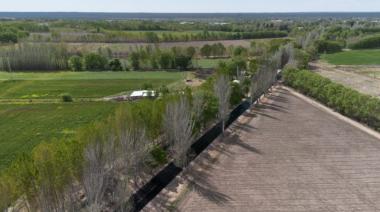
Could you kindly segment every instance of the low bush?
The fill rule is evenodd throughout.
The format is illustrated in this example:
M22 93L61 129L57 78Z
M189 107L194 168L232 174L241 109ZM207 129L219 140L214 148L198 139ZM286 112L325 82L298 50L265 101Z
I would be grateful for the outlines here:
M344 115L368 125L378 131L380 131L380 100L377 98L362 94L352 89L345 87L319 75L310 71L302 70L286 70L283 75L286 84L309 96L314 98L339 112Z
M168 155L166 151L160 146L159 145L155 145L151 151L150 153L152 157L153 161L152 160L151 164L153 167L157 167L157 166L166 164L168 161Z
M0 43L17 43L18 39L17 34L10 32L1 32L0 35Z
M73 99L71 95L67 93L63 94L61 96L63 102L73 102Z
M85 55L84 60L84 65L86 69L86 70L93 71L100 71L105 70L108 63L107 58L99 54L94 53L90 53L90 54Z
M177 69L182 70L186 70L190 67L192 62L192 58L188 56L183 55L180 55L176 56L174 60L175 66Z
M70 69L70 70L75 71L83 71L83 61L81 57L76 55L71 57L70 58L68 62L68 65Z
M123 67L119 59L112 59L109 63L109 67L111 71L123 71Z

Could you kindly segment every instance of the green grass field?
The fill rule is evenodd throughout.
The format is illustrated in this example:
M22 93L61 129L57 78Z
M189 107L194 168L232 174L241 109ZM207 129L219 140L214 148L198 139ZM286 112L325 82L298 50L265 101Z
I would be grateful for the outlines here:
M343 52L332 54L328 54L322 55L321 59L325 60L330 63L336 65L380 65L380 49L376 49L378 50L355 50Z
M70 93L75 98L97 98L111 95L126 91L141 89L144 84L151 84L155 87L158 87L162 85L168 85L177 81L185 77L185 73L177 72L70 72L48 73L10 73L0 72L0 98L5 99L58 99L62 93Z
M7 166L18 154L30 152L34 146L44 141L50 141L56 138L58 139L73 136L77 129L97 120L102 120L114 112L119 103L92 102L88 103L46 104L12 104L14 105L6 104L0 105L0 170Z

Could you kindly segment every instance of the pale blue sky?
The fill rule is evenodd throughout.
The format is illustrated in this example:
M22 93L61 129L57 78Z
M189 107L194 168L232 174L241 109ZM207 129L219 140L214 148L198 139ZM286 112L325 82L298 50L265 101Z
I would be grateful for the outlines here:
M339 11L380 11L380 0L0 0L0 11L60 11L83 12L307 12L326 11L330 12Z

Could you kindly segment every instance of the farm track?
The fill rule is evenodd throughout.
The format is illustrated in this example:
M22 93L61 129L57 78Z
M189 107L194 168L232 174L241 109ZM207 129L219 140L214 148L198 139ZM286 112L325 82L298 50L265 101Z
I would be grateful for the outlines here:
M330 79L331 80L351 88L356 90L364 94L366 94L380 98L380 79L371 77L356 73L352 71L346 71L349 69L340 68L336 66L324 63L319 61L315 63L310 63L312 70L321 75ZM353 69L352 66L350 69Z

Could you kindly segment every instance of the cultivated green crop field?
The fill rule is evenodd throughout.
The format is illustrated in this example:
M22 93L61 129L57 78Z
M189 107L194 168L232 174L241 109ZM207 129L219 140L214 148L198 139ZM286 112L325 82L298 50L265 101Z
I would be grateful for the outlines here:
M110 80L115 79L122 80L129 79L127 80L138 79L155 79L153 80L168 79L177 80L183 77L184 73L180 72L153 71L140 72L136 72L130 71L132 72L54 72L42 73L44 72L28 73L24 72L22 73L18 72L14 73L4 72L0 72L0 80Z
M355 50L343 52L332 54L328 54L322 55L322 59L325 60L330 63L336 65L380 65L380 49L375 49L377 50Z
M0 98L11 99L9 98L20 99L55 99L60 98L60 95L64 93L69 93L74 98L95 98L104 97L126 91L137 90L142 88L143 84L147 83L157 87L175 82L175 80L164 79L158 80L148 80L136 79L134 80L48 80L26 81L22 80L14 81L0 81Z
M38 144L44 141L52 142L57 139L68 138L74 135L78 129L96 121L104 119L113 113L118 106L126 103L120 103L96 101L80 101L75 98L98 98L142 88L144 84L148 83L156 87L163 85L176 85L181 83L188 73L174 72L70 72L48 73L10 73L0 72L0 170L6 168L20 153L29 153ZM70 103L62 103L59 96L63 93L69 93L74 97L74 102Z
M0 72L0 99L55 99L60 98L60 95L64 93L68 93L74 98L98 98L116 94L121 92L141 89L144 84L150 84L156 87L163 85L168 85L184 78L185 74L178 72L109 72L103 73L93 72L41 73L17 73L13 74Z
M90 102L84 103L72 103L50 104L0 104L0 170L7 166L18 154L30 152L34 146L44 141L50 141L54 138L58 139L73 136L77 129L95 121L103 119L113 113L120 103Z

